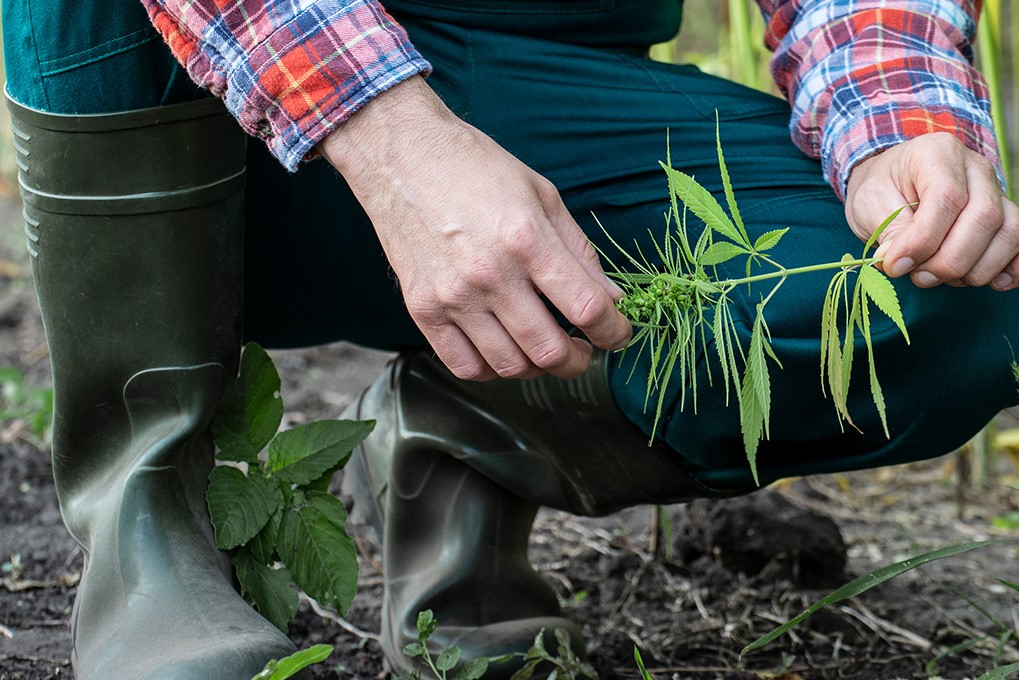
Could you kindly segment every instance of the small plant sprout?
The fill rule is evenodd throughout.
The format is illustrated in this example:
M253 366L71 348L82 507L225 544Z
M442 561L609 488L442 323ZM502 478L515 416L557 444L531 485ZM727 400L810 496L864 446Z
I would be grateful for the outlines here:
M487 672L490 661L495 661L487 658L472 659L460 665L461 649L455 646L442 650L434 659L428 647L428 640L435 631L438 624L431 609L419 612L417 620L418 640L405 646L402 653L411 658L421 658L428 669L438 680L478 680ZM420 680L421 676L418 671L412 671L399 679L402 680Z
M254 676L251 680L286 680L292 677L305 668L325 661L333 651L333 646L321 644L297 652L280 660L270 660L261 672Z
M13 581L19 580L24 569L24 564L20 553L13 553L8 561L0 564L0 572L2 572L9 575L9 578Z
M871 313L874 306L894 322L908 343L909 339L893 285L876 266L882 260L870 254L880 234L899 215L903 207L891 214L874 232L857 258L847 253L838 261L788 268L773 259L770 252L780 243L788 227L764 232L752 241L744 224L728 174L716 122L717 157L728 211L694 178L671 167L671 153L662 165L667 175L671 199L664 238L653 243L659 264L654 264L639 249L635 257L606 234L610 242L624 257L629 272L613 264L613 275L625 293L617 307L634 324L635 334L627 348L648 355L650 368L646 380L646 405L656 393L654 430L662 417L666 390L672 380L679 379L683 387L678 408L684 409L688 390L696 411L697 371L703 354L710 383L712 353L724 384L726 404L733 393L739 406L744 446L755 481L759 482L756 460L759 443L770 435L771 381L769 363L782 366L772 347L765 308L790 276L828 270L835 271L826 291L821 318L820 375L823 389L830 393L841 422L853 424L847 406L854 342L858 332L867 349L872 397L887 436L888 430L884 399L875 369L871 332ZM754 284L774 285L756 301L749 343L740 342L732 301ZM743 257L745 275L737 278L720 278L717 266ZM695 238L688 226L688 211L707 226Z
M568 633L561 629L555 629L554 633L558 647L557 654L553 655L545 649L543 629L537 634L531 647L526 653L511 653L495 657L483 657L461 662L462 649L454 646L441 651L434 659L427 643L439 624L430 610L419 612L417 622L418 640L404 647L403 653L410 658L421 658L429 672L439 680L477 680L485 675L491 664L503 663L516 658L522 658L524 665L512 675L510 680L531 680L538 675L549 680L597 680L598 676L592 667L578 657L572 650ZM421 680L422 676L419 670L412 670L397 680Z

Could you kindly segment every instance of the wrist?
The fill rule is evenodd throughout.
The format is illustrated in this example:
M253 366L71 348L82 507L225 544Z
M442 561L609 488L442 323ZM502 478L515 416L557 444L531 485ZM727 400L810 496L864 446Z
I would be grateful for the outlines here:
M415 76L398 84L374 98L328 135L318 144L317 149L346 179L376 163L387 148L399 149L409 135L418 136L431 120L440 117L454 117L420 76Z

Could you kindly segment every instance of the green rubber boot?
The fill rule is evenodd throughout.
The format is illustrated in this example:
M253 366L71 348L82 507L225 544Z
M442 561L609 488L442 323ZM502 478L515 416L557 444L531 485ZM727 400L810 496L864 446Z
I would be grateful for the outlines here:
M554 592L527 562L527 542L537 507L546 505L581 515L602 515L641 503L669 503L724 495L702 487L683 470L675 453L658 445L649 447L646 437L617 410L607 384L607 354L596 352L591 369L578 379L564 381L548 376L529 381L500 380L483 383L459 381L433 358L423 353L400 356L348 411L348 417L376 419L378 425L348 465L343 491L355 498L354 517L382 527L385 580L382 641L388 662L402 672L416 666L400 650L415 639L417 613L431 608L440 626L430 640L436 651L454 644L462 648L464 659L526 651L539 631L562 628L570 634L572 647L581 655L585 644L578 629L562 615ZM495 665L485 678L509 678L521 663Z
M62 116L43 113L9 102L35 283L50 349L55 404L53 469L64 522L85 553L85 564L72 616L73 664L77 680L249 680L270 659L293 653L293 643L246 604L234 590L228 558L215 548L204 493L213 460L209 423L237 371L242 293L242 207L244 140L218 100L210 99L167 107L103 116Z

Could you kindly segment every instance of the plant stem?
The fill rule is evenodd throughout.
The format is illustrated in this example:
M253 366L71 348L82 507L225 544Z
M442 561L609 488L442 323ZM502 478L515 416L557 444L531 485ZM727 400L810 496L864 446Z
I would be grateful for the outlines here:
M859 259L839 261L793 268L787 268L781 267L773 272L735 279L728 279L717 282L721 286L735 286L778 278L784 278L789 276L827 270L869 265L879 263L883 259L875 258L859 258Z
M790 276L834 269L871 265L881 262L883 258L858 258L792 268L786 268L776 264L777 270L772 272L733 279L724 279L712 282L713 286L720 290L729 290L734 287L741 285ZM657 275L661 280L671 283L681 284L690 283L687 277L666 274Z

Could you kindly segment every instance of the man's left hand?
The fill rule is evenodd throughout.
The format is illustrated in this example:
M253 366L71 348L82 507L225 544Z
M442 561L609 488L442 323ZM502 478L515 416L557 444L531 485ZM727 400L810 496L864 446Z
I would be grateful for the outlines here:
M851 229L864 241L889 214L905 205L909 205L880 237L876 255L884 258L883 270L896 278L908 273L918 287L931 287L941 283L976 286L990 285L997 290L1010 290L1019 286L1019 208L1003 195L994 168L988 160L948 133L932 133L912 139L864 160L853 169L847 188L846 213Z

